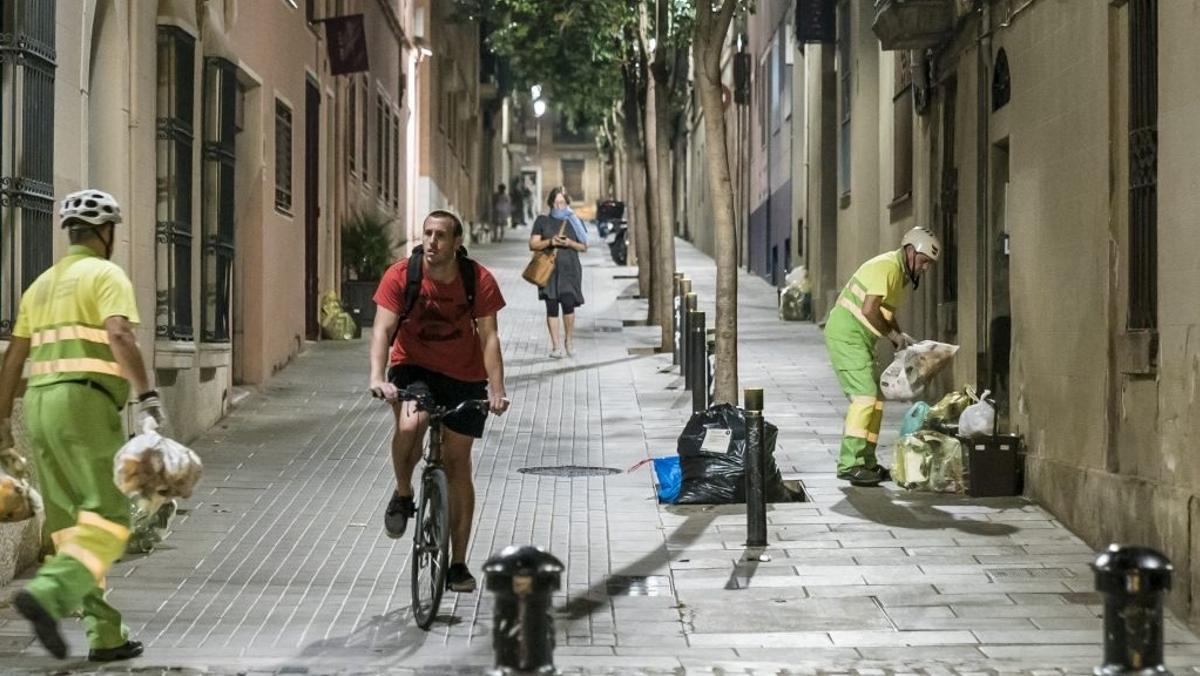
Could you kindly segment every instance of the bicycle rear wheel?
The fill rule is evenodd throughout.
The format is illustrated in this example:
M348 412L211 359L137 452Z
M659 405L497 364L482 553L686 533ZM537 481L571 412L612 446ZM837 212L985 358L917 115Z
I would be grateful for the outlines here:
M428 629L436 617L446 585L446 578L449 565L449 523L448 488L445 473L441 468L434 467L423 474L421 498L416 517L416 526L414 530L411 573L412 591L412 605L417 625L423 629Z

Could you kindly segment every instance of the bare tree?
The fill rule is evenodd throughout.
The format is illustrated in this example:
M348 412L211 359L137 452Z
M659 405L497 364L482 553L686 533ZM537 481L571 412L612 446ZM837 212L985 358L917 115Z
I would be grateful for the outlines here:
M717 3L707 0L700 0L697 5L693 42L696 83L703 113L710 194L713 201L715 228L715 255L717 267L716 308L716 337L714 403L738 404L737 343L737 263L731 180L729 166L721 73L721 55L738 0L721 0Z

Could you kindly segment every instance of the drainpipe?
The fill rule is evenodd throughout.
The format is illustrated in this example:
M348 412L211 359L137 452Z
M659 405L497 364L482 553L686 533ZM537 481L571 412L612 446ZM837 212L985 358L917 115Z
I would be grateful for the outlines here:
M980 3L980 20L978 25L977 56L977 118L976 122L977 162L976 191L977 232L976 249L976 306L977 318L976 381L982 364L979 355L988 353L989 335L989 263L988 256L990 231L988 201L988 179L990 171L989 156L989 94L990 74L989 61L991 45L990 10L989 3Z

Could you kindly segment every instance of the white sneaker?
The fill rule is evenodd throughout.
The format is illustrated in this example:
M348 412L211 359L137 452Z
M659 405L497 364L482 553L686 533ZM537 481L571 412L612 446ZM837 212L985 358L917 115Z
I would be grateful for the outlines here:
M568 342L565 346L565 352L566 356L574 356L573 346Z
M555 359L562 359L564 355L563 354L562 350L558 348L553 348L549 354L550 358Z

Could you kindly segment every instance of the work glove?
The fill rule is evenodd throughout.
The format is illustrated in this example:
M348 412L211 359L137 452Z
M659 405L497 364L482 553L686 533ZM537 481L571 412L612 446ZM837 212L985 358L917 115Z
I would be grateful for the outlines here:
M10 418L0 418L0 451L6 450L15 447L15 441L12 432Z
M154 420L157 433L166 437L168 424L167 415L156 390L150 390L138 396L135 417L136 432L140 434L144 432L147 420Z
M889 332L888 336L896 350L899 351L910 347L916 343L916 341L909 334L893 330L894 331Z

